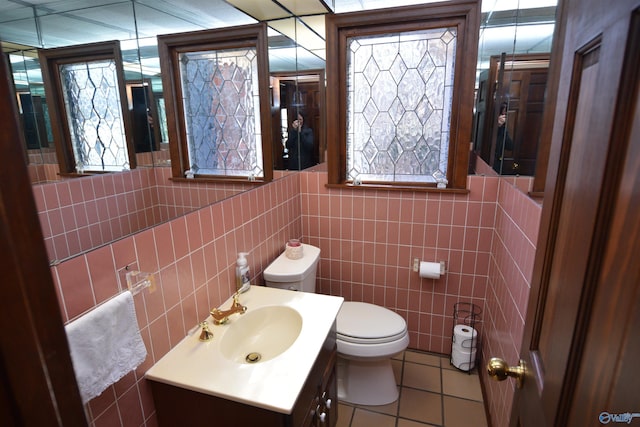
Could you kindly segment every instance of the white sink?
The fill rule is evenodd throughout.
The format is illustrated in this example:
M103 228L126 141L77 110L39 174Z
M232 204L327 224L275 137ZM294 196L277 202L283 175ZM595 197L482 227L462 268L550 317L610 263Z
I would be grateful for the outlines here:
M294 309L287 306L268 306L249 311L237 317L228 327L220 343L220 350L226 358L237 363L256 363L270 360L287 350L295 341L298 337L302 328L302 316Z
M213 339L204 343L199 340L200 328L196 328L151 367L146 373L147 379L285 414L290 413L325 341L334 324L343 300L339 297L256 286L252 286L249 291L240 295L239 302L248 308L244 314L232 314L226 324L214 325L210 316L206 320L213 335ZM224 309L231 306L232 298L220 305Z

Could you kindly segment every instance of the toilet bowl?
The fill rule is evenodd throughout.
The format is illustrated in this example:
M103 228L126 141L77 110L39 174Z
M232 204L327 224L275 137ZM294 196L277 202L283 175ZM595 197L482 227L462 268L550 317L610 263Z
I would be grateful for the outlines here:
M391 403L398 399L398 390L391 362L391 357L404 351L409 343L409 339L406 322L400 315L384 307L362 302L344 302L336 318L338 363L337 369L338 399L352 404L371 405L383 405ZM315 292L317 265L321 249L303 243L303 257L295 260L289 259L284 252L263 271L266 286L296 291Z

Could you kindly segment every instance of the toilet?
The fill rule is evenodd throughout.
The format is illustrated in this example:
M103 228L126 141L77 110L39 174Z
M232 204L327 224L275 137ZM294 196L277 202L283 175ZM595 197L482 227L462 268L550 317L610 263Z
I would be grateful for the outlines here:
M363 302L349 302L345 301L338 314L336 324L338 361L337 365L338 391L339 400L353 404L368 405L385 405L397 401L399 393L391 363L391 357L405 350L409 343L409 339L406 322L400 315L386 308ZM315 293L317 264L320 256L320 249L309 244L303 244L303 257L295 260L288 258L284 252L263 271L266 286L298 291Z

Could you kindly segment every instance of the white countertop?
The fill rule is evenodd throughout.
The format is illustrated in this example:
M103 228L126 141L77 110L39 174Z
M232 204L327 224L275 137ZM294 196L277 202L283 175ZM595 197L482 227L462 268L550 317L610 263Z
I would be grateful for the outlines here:
M286 414L290 413L343 303L343 298L331 296L256 286L252 286L250 290L240 295L239 302L247 307L247 313L260 307L283 305L295 309L302 317L302 328L296 341L285 351L275 358L253 364L239 363L229 360L221 353L219 345L223 336L233 322L240 320L240 314L231 315L228 325L213 325L211 315L207 319L214 338L207 342L199 342L200 328L180 342L145 373L148 379ZM227 310L231 304L231 298L220 307Z

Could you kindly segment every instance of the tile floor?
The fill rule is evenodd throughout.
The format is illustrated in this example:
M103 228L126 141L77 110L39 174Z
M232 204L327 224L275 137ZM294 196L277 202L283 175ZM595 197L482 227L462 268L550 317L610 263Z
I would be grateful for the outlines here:
M458 370L450 364L448 357L412 350L407 350L392 360L394 371L400 390L400 396L397 402L382 406L354 406L343 402L339 403L337 427L417 427L430 426L453 427L487 427L487 423L477 368L470 374Z

